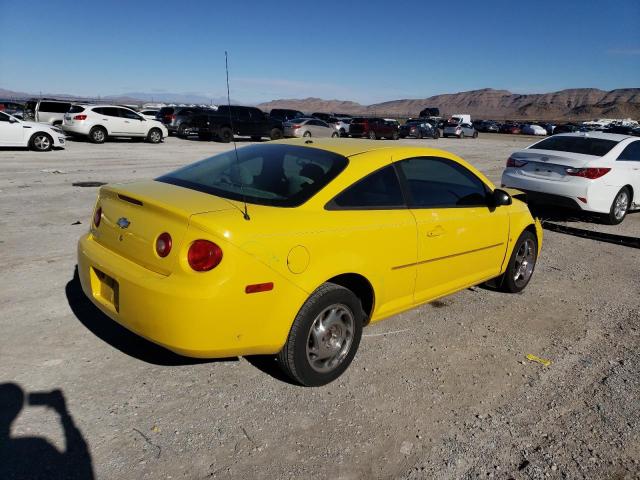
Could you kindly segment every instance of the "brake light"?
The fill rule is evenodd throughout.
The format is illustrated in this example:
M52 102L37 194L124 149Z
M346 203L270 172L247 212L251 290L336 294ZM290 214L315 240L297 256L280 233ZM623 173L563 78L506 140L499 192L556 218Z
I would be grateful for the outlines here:
M96 228L100 226L102 215L102 208L100 207L98 207L94 213L93 222Z
M176 115L174 114L173 113L170 117L171 120L175 120L176 119Z
M221 248L216 244L207 240L200 239L193 242L188 251L188 262L192 269L196 271L208 271L216 267L221 262L223 254Z
M87 115L82 114L84 115L77 115L72 118L75 120L86 120L87 116Z
M292 130L293 129L297 129L301 127L302 126L298 124L295 124L291 125Z
M590 179L595 179L599 178L603 176L611 170L611 168L565 168L566 175L580 177Z
M514 159L513 157L509 157L506 164L506 167L519 168L525 166L528 162L520 160Z
M156 252L159 257L163 258L169 255L172 247L172 238L168 232L163 232L156 240Z

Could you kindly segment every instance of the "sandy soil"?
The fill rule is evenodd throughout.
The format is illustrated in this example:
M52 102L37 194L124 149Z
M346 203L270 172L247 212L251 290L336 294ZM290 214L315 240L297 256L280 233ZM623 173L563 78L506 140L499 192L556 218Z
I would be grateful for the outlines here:
M83 297L74 278L76 240L88 227L97 189L71 186L78 181L116 182L149 178L225 149L230 145L171 138L159 145L121 141L98 145L70 141L67 150L43 153L0 149L0 333L0 410L8 412L12 382L27 393L61 390L67 407L46 397L53 408L40 407L37 397L26 403L11 428L11 438L41 437L64 453L59 459L78 473L91 469L99 479L196 478L518 478L638 478L640 454L640 250L549 231L534 278L523 294L509 295L475 287L367 328L356 359L343 377L326 387L308 390L288 383L270 358L244 358L205 362L178 357L127 332L98 312ZM465 157L497 182L509 153L532 142L527 137L484 135L478 139L404 140L398 143L434 145ZM620 227L608 227L570 216L555 220L579 228L640 237L640 213L630 215ZM0 468L40 469L46 461L35 455L0 459ZM529 352L552 361L548 368L526 359ZM1 415L0 446L11 415ZM38 444L24 440L21 445L34 450ZM64 437L74 423L79 433Z

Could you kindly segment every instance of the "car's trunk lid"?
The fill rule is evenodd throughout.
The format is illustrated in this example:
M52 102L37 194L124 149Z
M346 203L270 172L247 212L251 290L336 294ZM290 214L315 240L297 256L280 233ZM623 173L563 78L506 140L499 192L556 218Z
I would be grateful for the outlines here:
M569 176L566 173L566 168L583 168L590 162L599 158L591 155L579 154L568 152L563 152L548 150L539 150L531 149L517 152L511 155L511 158L518 161L526 162L526 164L519 168L523 176L548 179L547 180L567 181Z
M92 232L97 242L123 257L160 274L169 275L176 264L176 259L189 225L190 216L198 213L227 210L235 207L228 201L219 197L173 185L152 181L147 181L124 185L111 185L101 188L97 204L102 210L102 217L99 227L92 226ZM157 238L164 232L168 232L172 239L171 253L165 259L157 255L155 246Z

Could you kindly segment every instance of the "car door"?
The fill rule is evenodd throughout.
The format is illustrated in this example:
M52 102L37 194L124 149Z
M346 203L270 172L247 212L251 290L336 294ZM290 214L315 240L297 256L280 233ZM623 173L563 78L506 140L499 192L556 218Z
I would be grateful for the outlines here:
M24 146L27 144L27 140L30 130L25 128L22 122L16 120L12 121L10 116L0 111L0 145L5 146Z
M339 233L340 243L346 245L361 245L363 252L362 267L366 272L375 290L375 314L378 318L391 315L409 307L413 304L413 296L416 272L416 223L404 200L397 174L393 165L389 164L359 180L336 196L326 207L326 211L331 217L330 222L335 231ZM368 252L376 252L375 258L367 258ZM342 250L338 244L335 252Z
M142 117L136 113L128 109L124 108L118 108L119 113L123 126L123 133L133 136L145 136L147 132L146 131L146 121L143 121Z
M634 194L633 202L636 206L640 206L640 140L636 140L627 145L617 158L615 167L614 168L622 170L624 176L632 187Z
M119 114L119 108L115 107L103 107L99 108L94 108L93 111L99 114L99 122L107 128L108 134L112 135L125 134L125 129L123 120Z
M401 178L404 183L409 205L417 223L417 261L415 303L422 303L492 278L499 274L505 255L509 231L509 218L506 208L490 208L487 203L489 188L472 172L454 160L437 157L418 157L400 161L396 164Z

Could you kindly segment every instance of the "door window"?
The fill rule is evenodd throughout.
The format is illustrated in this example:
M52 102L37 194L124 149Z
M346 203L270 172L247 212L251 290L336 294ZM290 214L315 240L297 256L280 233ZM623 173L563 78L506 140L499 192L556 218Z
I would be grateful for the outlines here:
M6 114L2 112L0 112L0 122L8 122L10 121L10 117Z
M397 175L393 166L389 165L367 176L345 190L333 199L326 207L331 210L344 209L354 210L385 209L391 209L404 208L405 204Z
M398 162L399 169L406 180L410 196L409 205L414 208L449 208L475 206L486 206L487 188L483 182L471 172L456 162L438 157L419 157Z
M140 120L140 116L138 115L134 112L126 109L120 108L119 111L122 118L132 119L136 120Z
M114 117L119 117L119 111L120 109L113 107L105 107L103 108L102 109L102 114L107 116Z
M619 156L617 160L620 161L640 161L640 141L634 141L627 146L622 152Z

